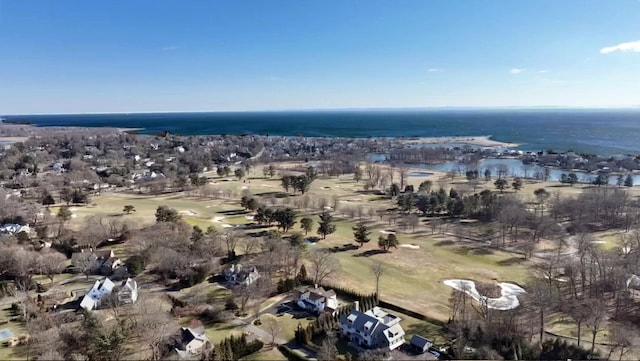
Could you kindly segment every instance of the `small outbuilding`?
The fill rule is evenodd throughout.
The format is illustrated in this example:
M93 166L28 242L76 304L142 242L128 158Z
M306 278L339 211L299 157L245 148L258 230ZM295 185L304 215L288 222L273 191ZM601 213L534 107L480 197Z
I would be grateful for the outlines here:
M410 345L412 349L420 353L422 353L426 352L433 346L433 342L430 340L426 338L419 335L414 334L410 341Z

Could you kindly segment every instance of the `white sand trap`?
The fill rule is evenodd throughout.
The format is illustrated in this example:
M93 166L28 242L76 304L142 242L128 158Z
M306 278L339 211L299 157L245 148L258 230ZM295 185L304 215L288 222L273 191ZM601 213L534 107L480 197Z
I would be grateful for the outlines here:
M222 227L225 228L232 228L235 226L228 224L224 223L226 224L222 224Z
M324 209L326 210L331 211L334 209L330 206L325 206Z
M216 216L211 219L212 222L220 223L227 217L221 216Z
M244 190L248 189L248 186L242 186L241 189Z
M396 234L396 232L394 231L382 230L378 231L383 234Z
M72 215L71 213L71 218L76 218L79 216L77 214L73 213Z
M69 210L73 212L77 210L77 208L75 207L70 207Z
M254 220L254 216L250 215L246 216L245 215L245 219L250 220Z
M409 244L400 244L399 247L413 249L420 249L420 247L419 245Z
M594 240L592 241L591 242L591 243L596 244L604 244L608 242L601 240Z
M501 282L497 284L501 289L501 297L497 298L489 298L478 293L474 281L457 279L444 280L445 285L464 292L479 302L481 300L486 300L488 308L499 310L508 310L516 308L520 305L517 296L526 292L524 289L517 285L511 283Z
M196 216L197 214L197 213L191 210L183 210L178 212L181 214L182 214L190 216Z

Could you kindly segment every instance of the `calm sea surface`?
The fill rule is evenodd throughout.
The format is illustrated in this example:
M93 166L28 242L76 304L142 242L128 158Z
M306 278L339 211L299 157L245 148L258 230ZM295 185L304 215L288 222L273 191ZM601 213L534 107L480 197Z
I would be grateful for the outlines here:
M307 111L187 113L40 115L1 116L7 121L28 122L38 126L69 126L141 128L140 133L158 133L164 131L183 135L204 134L253 134L287 136L362 137L411 137L415 136L428 137L490 135L494 140L521 143L520 149L536 151L550 149L561 151L572 150L580 152L608 155L615 154L640 153L640 109L598 109L531 109L487 110L467 109Z

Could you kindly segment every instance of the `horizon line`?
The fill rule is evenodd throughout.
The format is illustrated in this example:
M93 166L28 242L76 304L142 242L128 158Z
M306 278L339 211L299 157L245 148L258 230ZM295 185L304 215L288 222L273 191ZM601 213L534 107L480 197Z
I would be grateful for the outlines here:
M453 106L431 107L353 107L331 108L292 108L270 109L208 110L171 110L165 111L161 110L153 111L134 111L128 112L124 111L70 112L17 113L9 114L0 114L0 117L23 116L64 115L100 115L131 114L168 114L191 113L255 113L278 112L311 112L334 111L397 111L428 110L497 110L520 109L524 110L545 109L563 109L567 110L576 109L587 110L591 109L596 110L608 109L613 110L636 109L640 109L640 105L597 106L577 106L555 105L536 105L532 106Z

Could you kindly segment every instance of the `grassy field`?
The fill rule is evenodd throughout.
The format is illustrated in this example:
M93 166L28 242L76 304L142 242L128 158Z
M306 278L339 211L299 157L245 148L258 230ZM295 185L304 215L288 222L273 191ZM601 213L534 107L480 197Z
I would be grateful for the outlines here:
M275 319L277 323L280 327L281 331L278 336L279 337L286 340L292 340L295 336L295 331L300 323L304 328L313 321L305 318L303 319L295 319L291 314L285 313L277 316L270 314L266 314L261 316L262 325L259 327L267 332L269 332L266 326L268 319ZM267 343L271 340L262 340Z
M326 281L369 292L374 291L374 280L369 270L374 261L382 262L386 269L381 281L381 297L385 300L444 321L448 316L448 300L451 290L441 282L450 278L467 278L485 282L493 280L516 282L522 282L526 279L528 263L511 254L483 249L467 244L451 243L449 239L432 236L430 232L422 231L414 233L397 233L401 244L412 244L414 248L399 248L385 254L376 253L379 230L395 228L377 220L364 218L372 230L371 241L361 249L335 252L342 268L337 276ZM156 208L160 205L166 205L179 211L187 222L205 228L212 225L220 229L223 224L242 224L250 222L244 213L236 214L240 209L238 201L207 199L178 194L158 196L107 193L93 198L91 207L77 207L72 210L77 216L73 222L78 222L82 216L99 214L133 220L138 224L149 224L153 222ZM314 198L325 197L330 203L333 197L339 198L341 207L358 206L380 208L388 207L391 203L376 196L360 193L363 183L356 184L351 175L337 178L318 178L313 184L307 196ZM224 178L214 179L211 187L232 190L238 199L243 192L249 192L266 200L275 192L282 192L279 178L265 179L261 176L261 170L253 169L247 182ZM352 221L338 220L336 232L312 247L338 247L353 243ZM135 205L136 213L122 216L122 208L128 204ZM411 177L408 182L416 186L427 178L421 177ZM532 192L541 185L527 184L522 192ZM439 182L435 180L434 189L441 185L448 189L450 180ZM115 250L119 256L128 256L126 248ZM568 191L578 191L578 187L562 187ZM291 202L302 196L293 194L289 196ZM456 177L453 182L465 182ZM293 230L300 230L298 223Z
M275 347L265 345L259 352L253 354L243 358L240 360L253 361L284 361L288 359Z
M372 240L361 248L334 252L341 264L341 270L337 277L326 281L330 283L335 283L365 292L375 292L375 281L369 269L374 262L380 262L386 267L380 283L380 293L383 300L394 303L437 319L446 320L449 312L448 299L452 290L441 282L447 279L462 278L485 282L494 280L521 283L527 278L528 262L513 254L490 250L473 244L454 242L447 237L433 236L428 232L417 232L413 234L397 233L401 245L413 245L413 248L400 247L389 253L378 253L377 239L380 230L392 228L385 224L373 226L371 236ZM353 244L351 222L340 221L336 232L312 247L340 247L346 244Z

